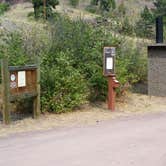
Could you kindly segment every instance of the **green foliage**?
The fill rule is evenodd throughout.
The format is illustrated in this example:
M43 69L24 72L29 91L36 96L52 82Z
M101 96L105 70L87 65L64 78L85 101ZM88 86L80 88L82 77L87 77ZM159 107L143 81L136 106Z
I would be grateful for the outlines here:
M127 9L123 2L122 2L113 10L111 10L103 15L103 20L105 19L106 20L104 24L104 22L105 21L100 21L103 22L106 29L110 29L116 33L121 33L119 34L130 36L134 36L135 34L135 26L133 22L131 20L127 14Z
M125 35L126 35L130 36L134 34L134 27L129 20L129 18L128 17L124 17L124 18L121 23L121 29L120 27L119 32Z
M10 65L23 65L27 63L28 59L28 57L26 55L22 45L23 40L21 36L18 32L13 32L15 33L7 33L3 35L1 35L0 48L0 58L7 57L9 58Z
M70 0L70 4L74 7L77 7L79 3L79 0Z
M10 6L8 3L0 3L0 15L2 15L5 11L9 10Z
M141 13L141 18L137 21L135 29L137 36L149 38L153 38L155 33L154 32L155 26L154 21L155 23L155 18L159 16L165 16L166 14L166 1L164 0L155 0L153 1L155 8L156 9L151 9L150 11L146 5L144 9Z
M91 5L89 6L99 6L100 10L103 12L108 12L112 9L115 9L116 8L116 4L115 0L91 0Z
M154 11L157 16L161 16L166 15L166 1L164 0L154 0L154 4L156 8Z
M126 15L126 12L127 10L124 4L124 2L121 2L117 9L118 9L118 12L116 14L119 16L117 17L122 17Z
M90 12L91 13L97 13L97 7L94 5L89 5L86 7L86 11Z
M131 45L125 44L121 38L113 36L111 32L107 31L104 27L96 27L86 24L83 20L71 21L70 19L63 17L58 17L50 23L44 32L39 28L29 31L24 29L23 33L15 33L8 35L4 34L1 38L0 42L0 57L8 56L12 65L28 64L31 57L40 56L41 58L41 98L43 111L50 111L58 113L69 111L82 104L88 100L92 101L97 100L105 100L107 93L107 79L104 77L102 72L103 68L103 56L102 54L104 46L117 45L117 52L116 69L118 80L120 81L121 85L120 91L126 83L132 84L146 79L146 59L142 57L141 52ZM48 34L45 36L42 34Z
M121 84L121 91L127 82L128 83L131 85L134 84L138 82L146 82L147 78L147 58L144 56L142 56L140 50L136 49L137 48L132 48L133 46L130 47L130 45L124 49L120 50L118 57L117 55L116 65L117 77Z
M150 38L154 37L154 22L155 18L153 13L149 10L147 6L146 5L144 9L141 13L141 17L137 22L135 28L135 29L137 36Z
M91 5L98 5L98 4L100 0L91 0Z
M115 9L116 8L116 4L115 0L100 0L100 7L102 11L110 11L110 9Z
M42 87L42 104L43 110L52 111L58 113L69 111L70 111L77 106L78 106L86 101L88 93L86 83L79 71L72 66L72 61L70 57L71 53L69 52L62 52L56 53L50 52L50 54L46 55L43 60L42 75L41 83ZM49 61L49 57L55 61Z
M69 51L71 55L69 56L72 60L73 64L72 65L82 76L87 85L90 92L91 92L89 98L103 98L104 95L105 97L105 90L106 84L104 84L105 81L102 75L102 60L101 47L102 49L104 43L100 41L102 41L104 36L104 32L100 29L94 29L90 26L87 25L87 24L80 20L80 21L73 22L66 18L61 18L56 21L52 27L52 35L53 39L51 52L57 53L63 51L64 53ZM55 60L51 60L52 63ZM112 40L113 44L114 40Z
M57 4L58 6L59 2L58 0L45 0L46 4L45 5L47 6L44 6L44 0L32 0L33 5L34 9L34 12L35 18L44 18L46 17L46 19L52 16L53 16L53 12L52 8L55 8ZM44 16L44 9L45 7L46 15L46 16Z

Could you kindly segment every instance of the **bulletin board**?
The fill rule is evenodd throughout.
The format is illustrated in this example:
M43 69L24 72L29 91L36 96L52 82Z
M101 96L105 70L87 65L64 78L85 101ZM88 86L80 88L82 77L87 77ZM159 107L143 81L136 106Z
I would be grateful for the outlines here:
M11 101L13 103L20 100L29 98L33 99L33 117L36 118L40 115L40 67L39 63L35 64L35 65L15 66L9 66L8 64L8 60L9 59L5 58L1 60L1 66L2 86L2 107L3 121L6 125L10 123L10 105Z

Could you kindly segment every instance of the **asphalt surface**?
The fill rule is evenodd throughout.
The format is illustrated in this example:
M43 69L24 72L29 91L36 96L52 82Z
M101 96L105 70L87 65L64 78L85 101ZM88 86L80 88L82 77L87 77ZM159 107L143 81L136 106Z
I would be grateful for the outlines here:
M105 122L96 122L96 125L88 126L65 128L56 129L42 132L32 132L13 135L0 139L0 166L166 166L166 113L160 113L154 114L152 114L122 118Z

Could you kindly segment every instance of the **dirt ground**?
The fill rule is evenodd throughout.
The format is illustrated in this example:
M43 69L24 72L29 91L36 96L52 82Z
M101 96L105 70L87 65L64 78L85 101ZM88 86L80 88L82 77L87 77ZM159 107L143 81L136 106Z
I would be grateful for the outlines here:
M107 107L106 103L104 103L88 104L83 106L80 109L73 112L66 113L57 115L58 114L48 114L50 113L42 114L37 120L30 118L32 117L25 118L22 120L15 121L13 122L9 125L4 125L0 122L0 137L5 136L11 135L11 134L31 131L46 130L54 128L67 127L77 126L92 125L98 123L102 121L106 121L110 120L124 116L130 116L140 114L145 114L149 113L166 111L166 98L160 97L150 97L146 95L139 94L133 93L129 93L123 97L119 99L117 99L116 107L116 111L115 112L111 112L111 111L107 109Z

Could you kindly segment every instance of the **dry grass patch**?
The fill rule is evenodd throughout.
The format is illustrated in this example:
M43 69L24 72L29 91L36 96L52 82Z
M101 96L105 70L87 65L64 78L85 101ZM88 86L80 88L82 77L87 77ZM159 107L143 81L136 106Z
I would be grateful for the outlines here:
M76 110L76 111L58 115L56 114L51 114L47 113L41 116L39 119L35 120L31 118L26 118L23 120L21 120L13 122L8 126L6 126L2 124L0 124L0 136L6 136L14 133L18 133L32 131L46 130L54 128L65 127L88 125L93 125L102 121L107 121L120 117L130 116L135 115L151 113L159 112L164 111L166 110L166 98L162 97L150 97L146 95L128 93L127 95L122 97L122 98L117 99L116 107L116 111L115 112L111 112L111 111L107 109L107 107L106 103L98 103L91 105L84 105L80 110Z

